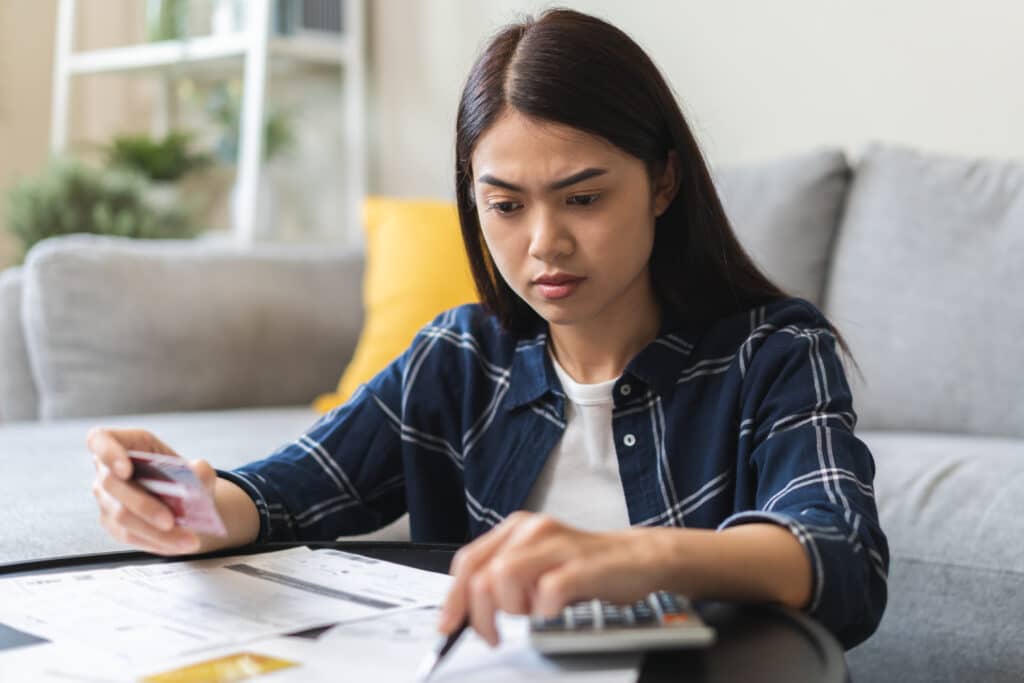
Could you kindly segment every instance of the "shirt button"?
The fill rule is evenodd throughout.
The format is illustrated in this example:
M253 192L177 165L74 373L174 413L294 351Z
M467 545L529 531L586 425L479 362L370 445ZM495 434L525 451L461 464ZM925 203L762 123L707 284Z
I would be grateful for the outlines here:
M629 396L631 393L631 385L627 384L620 385L619 391L622 396Z
M630 433L631 434L626 434L623 438L623 442L625 446L629 447L633 447L636 443L636 439L634 435Z

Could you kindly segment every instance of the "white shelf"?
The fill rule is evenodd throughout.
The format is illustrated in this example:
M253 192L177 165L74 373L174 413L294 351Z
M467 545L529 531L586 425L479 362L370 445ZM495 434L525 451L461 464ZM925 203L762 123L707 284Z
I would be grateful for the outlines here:
M307 62L334 65L351 63L354 59L353 55L352 44L348 36L336 37L322 37L314 35L302 35L291 37L274 37L269 40L269 52L271 56L291 58Z
M246 27L238 32L96 50L76 51L72 47L77 0L58 0L51 121L51 151L57 155L66 148L69 116L69 90L72 77L83 74L157 72L166 82L185 71L194 76L229 73L243 76L236 183L239 210L232 228L233 237L242 245L253 244L258 181L262 162L262 140L268 60L290 64L341 65L344 112L343 116L348 206L347 239L360 242L361 204L366 192L366 145L365 0L343 0L345 33L339 36L309 31L283 36L270 36L271 0L246 0Z
M71 74L123 73L177 68L220 61L244 58L250 43L250 37L244 33L217 36L207 36L181 41L166 41L114 48L70 53L66 67ZM269 56L281 56L309 62L338 65L350 60L351 50L348 39L308 36L272 38L268 42Z
M244 57L250 41L246 34L234 34L225 36L204 37L185 41L168 41L114 48L70 53L68 57L68 70L74 74L86 74L127 72L174 66L182 64L203 62Z

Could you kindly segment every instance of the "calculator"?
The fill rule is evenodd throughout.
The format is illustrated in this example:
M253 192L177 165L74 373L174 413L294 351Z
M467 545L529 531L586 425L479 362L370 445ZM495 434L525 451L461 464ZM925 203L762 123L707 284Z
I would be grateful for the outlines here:
M575 602L564 608L560 614L552 618L531 618L528 638L535 649L545 654L564 654L580 652L638 650L705 647L715 642L715 630L704 622L686 597L666 591L657 591L630 605L622 606L599 600Z

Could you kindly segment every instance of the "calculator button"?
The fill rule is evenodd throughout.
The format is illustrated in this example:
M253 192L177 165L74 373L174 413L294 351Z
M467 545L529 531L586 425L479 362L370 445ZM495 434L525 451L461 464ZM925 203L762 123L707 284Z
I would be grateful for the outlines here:
M562 616L559 616L551 618L534 620L531 625L533 629L545 631L550 630L558 630L565 627L565 621Z
M577 628L589 628L594 626L595 622L594 616L592 612L582 613L583 614L574 615L574 623Z
M668 613L674 613L683 611L683 606L676 597L672 594L664 592L659 592L657 595L658 602L663 612Z
M614 612L616 613L606 614L603 615L603 622L606 627L611 626L621 626L630 623L626 615L621 612Z
M634 613L636 624L650 624L658 622L658 618L655 612L649 607L637 609L635 607L633 611Z
M654 613L654 608L650 604L641 602L642 603L637 603L632 606L633 611L637 613Z
M681 624L689 621L689 615L685 614L665 614L662 620L662 623L667 624Z

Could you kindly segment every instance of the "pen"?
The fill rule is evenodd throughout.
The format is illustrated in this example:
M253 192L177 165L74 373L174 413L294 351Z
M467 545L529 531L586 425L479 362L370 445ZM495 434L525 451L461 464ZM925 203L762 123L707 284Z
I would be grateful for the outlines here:
M427 680L437 668L445 655L449 652L469 625L469 619L467 615L455 629L447 636L440 639L435 649L433 658L425 661L416 679L418 681L422 682Z

